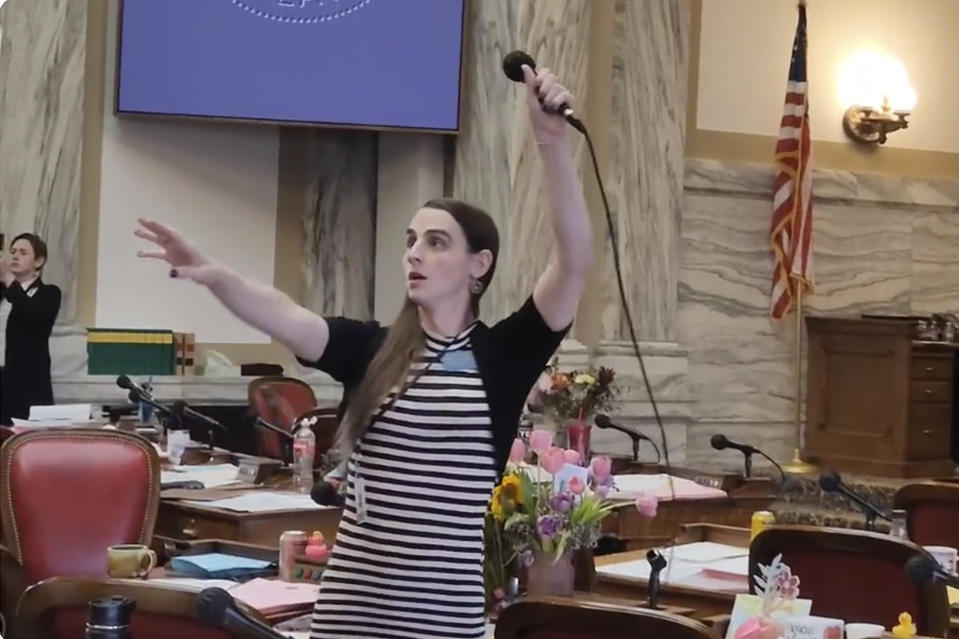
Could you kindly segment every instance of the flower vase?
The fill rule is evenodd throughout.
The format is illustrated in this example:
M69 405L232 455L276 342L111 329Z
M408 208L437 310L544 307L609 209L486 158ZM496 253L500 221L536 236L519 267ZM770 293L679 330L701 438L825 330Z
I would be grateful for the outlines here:
M554 553L545 553L541 551L536 551L532 562L527 569L527 579L526 588L528 594L569 597L573 597L575 572L571 552L566 552L557 560Z
M579 420L569 424L566 429L567 433L567 447L577 452L583 464L588 464L590 457L590 440L591 426L583 420Z

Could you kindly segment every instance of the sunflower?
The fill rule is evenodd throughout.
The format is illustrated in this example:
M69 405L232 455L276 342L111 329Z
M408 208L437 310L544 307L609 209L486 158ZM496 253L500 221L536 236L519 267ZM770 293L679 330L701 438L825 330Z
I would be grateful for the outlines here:
M519 478L515 475L511 474L505 476L500 484L494 489L490 504L490 510L494 518L499 521L503 521L515 511L517 505L522 505L522 497L521 484Z

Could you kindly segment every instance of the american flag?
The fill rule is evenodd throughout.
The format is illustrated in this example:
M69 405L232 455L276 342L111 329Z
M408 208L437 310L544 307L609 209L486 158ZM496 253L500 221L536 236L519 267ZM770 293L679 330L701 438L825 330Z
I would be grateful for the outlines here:
M804 291L811 289L812 266L812 211L811 146L808 111L808 99L806 65L806 8L804 2L799 5L799 17L794 39L781 126L775 153L775 161L779 169L774 186L773 211L770 237L775 260L772 282L770 315L774 318L782 318L790 309L798 287L802 286Z

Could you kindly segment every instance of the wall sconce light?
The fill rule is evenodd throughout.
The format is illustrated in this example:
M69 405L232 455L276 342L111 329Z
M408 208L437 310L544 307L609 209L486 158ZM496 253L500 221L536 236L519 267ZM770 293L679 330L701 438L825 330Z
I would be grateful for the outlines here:
M847 135L857 143L868 144L885 144L888 134L908 127L908 121L916 102L916 94L909 82L908 75L902 63L894 58L871 52L860 52L849 59L844 65L840 73L840 96L845 104L853 104L844 112L843 127Z

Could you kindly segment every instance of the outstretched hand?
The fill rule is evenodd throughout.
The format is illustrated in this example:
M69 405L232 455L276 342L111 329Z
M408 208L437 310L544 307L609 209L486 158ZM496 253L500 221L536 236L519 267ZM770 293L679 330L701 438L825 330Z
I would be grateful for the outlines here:
M137 237L151 242L162 250L138 250L137 254L139 258L158 259L167 262L171 267L170 276L175 278L188 279L204 284L211 284L213 276L213 265L191 244L173 229L158 222L142 219L138 220L140 226L133 232Z
M528 65L523 65L522 69L527 92L527 100L534 136L538 144L549 144L565 140L567 125L566 118L558 111L562 105L572 106L573 97L567 88L561 84L553 73L546 67L534 72Z

